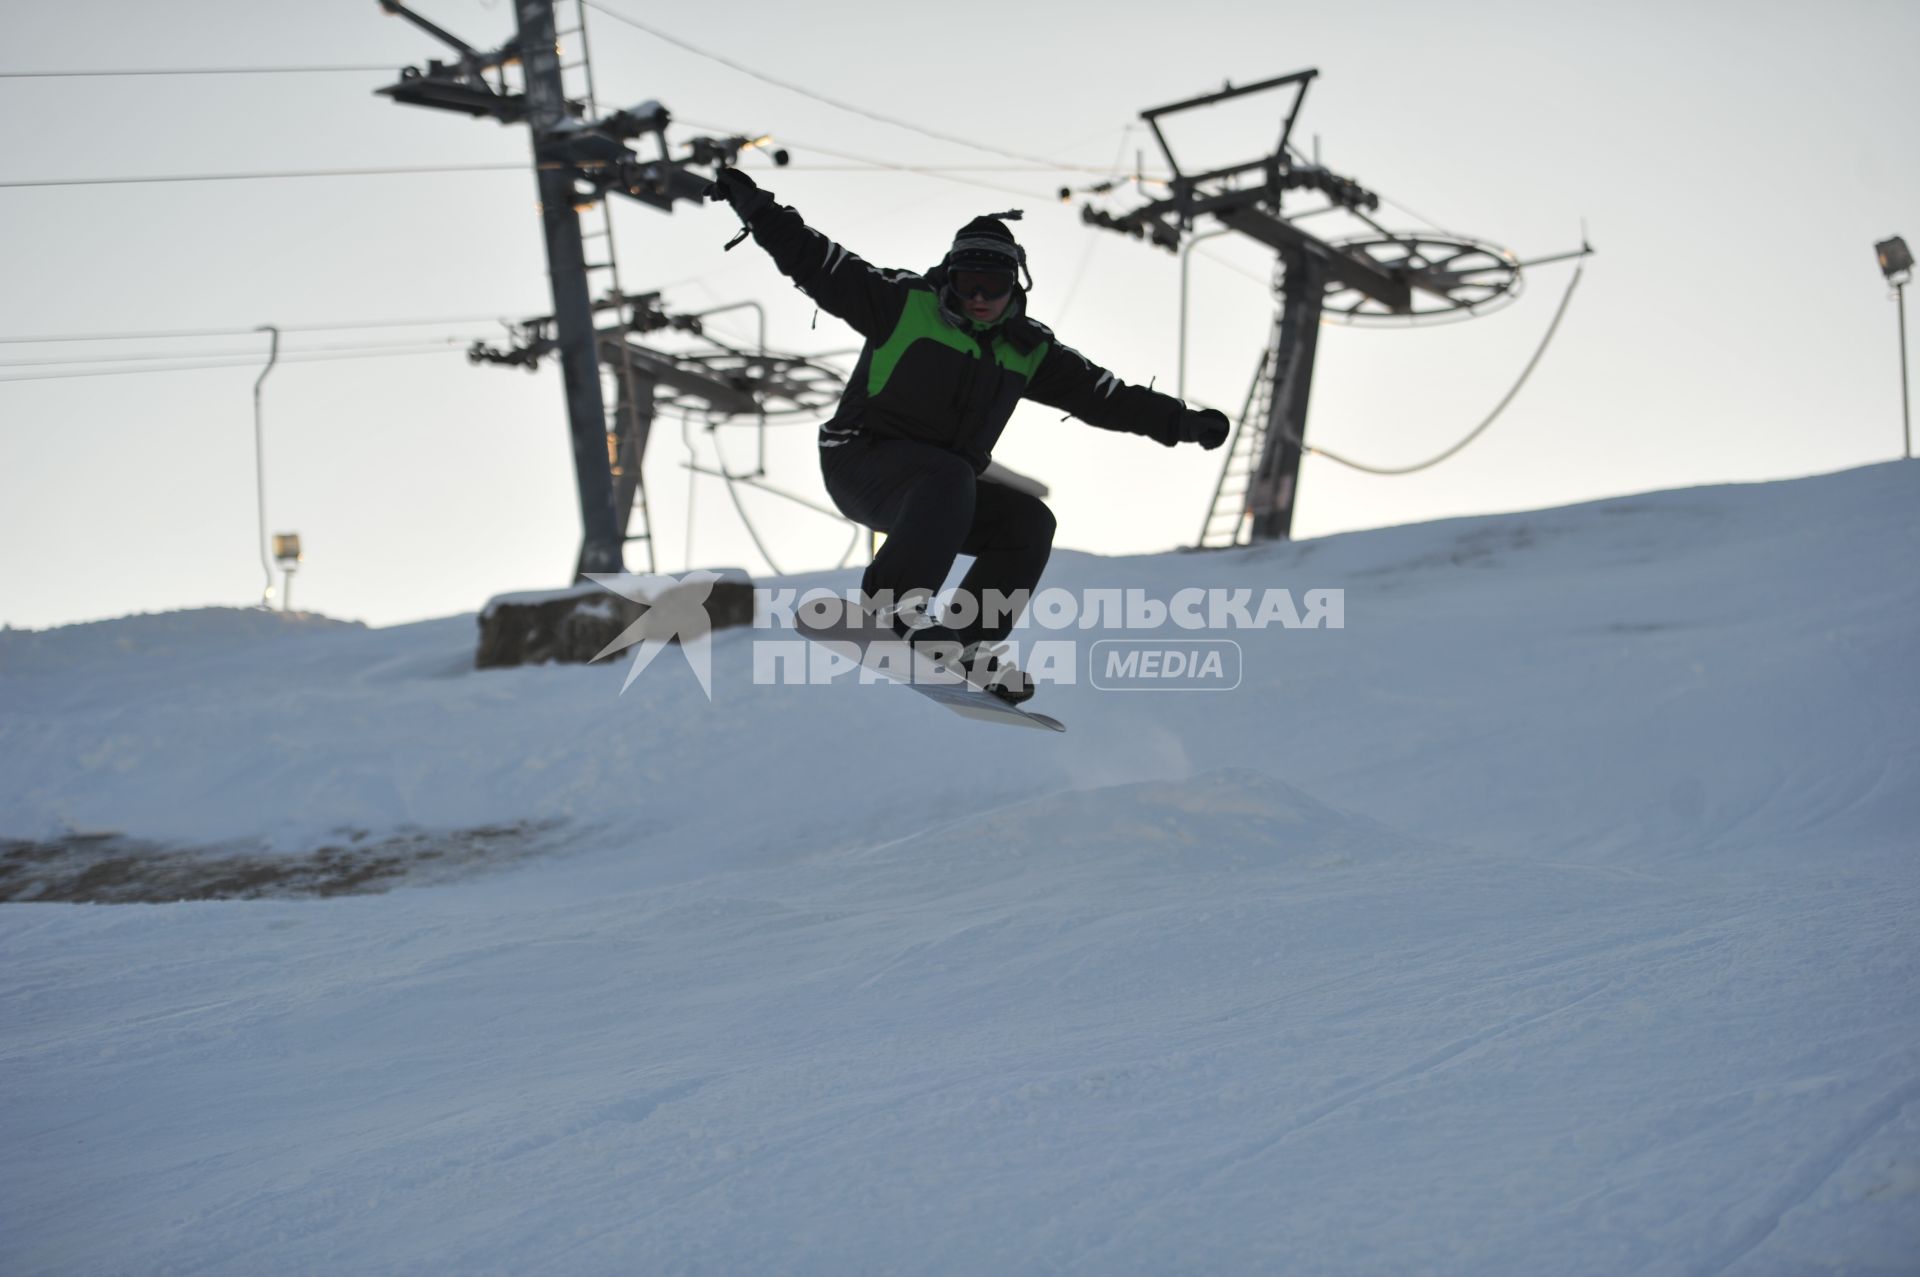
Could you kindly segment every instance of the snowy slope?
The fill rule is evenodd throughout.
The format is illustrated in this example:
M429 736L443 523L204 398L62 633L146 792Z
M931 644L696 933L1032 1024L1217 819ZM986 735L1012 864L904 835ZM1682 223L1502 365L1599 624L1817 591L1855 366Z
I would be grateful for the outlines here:
M1201 556L1059 557L1048 581L1074 588L1344 587L1347 628L1243 633L1248 671L1236 692L1157 696L1045 689L1065 737L966 723L896 688L750 686L750 633L718 636L711 706L683 664L664 660L619 697L622 667L471 672L471 616L384 630L243 612L183 613L0 637L0 836L48 840L86 832L297 853L330 839L523 822L561 830L563 849L455 881L342 899L0 908L0 1271L8 1272L1920 1273L1920 572L1920 467L1907 463L1766 486L1700 489Z

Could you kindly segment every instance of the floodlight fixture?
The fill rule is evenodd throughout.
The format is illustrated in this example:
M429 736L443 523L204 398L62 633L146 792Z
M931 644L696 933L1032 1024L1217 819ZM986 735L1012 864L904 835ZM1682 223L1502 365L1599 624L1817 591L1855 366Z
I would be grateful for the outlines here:
M292 576L303 560L300 538L297 533L279 533L272 536L272 552L277 565L283 570L282 610L290 610Z
M1902 286L1909 281L1914 261L1903 237L1894 236L1875 244L1880 269L1888 281L1897 287Z
M1911 278L1913 259L1904 239L1898 235L1875 244L1880 270L1893 287L1898 313L1898 327L1900 351L1903 427L1903 457L1912 458L1909 385L1904 298L1904 288Z

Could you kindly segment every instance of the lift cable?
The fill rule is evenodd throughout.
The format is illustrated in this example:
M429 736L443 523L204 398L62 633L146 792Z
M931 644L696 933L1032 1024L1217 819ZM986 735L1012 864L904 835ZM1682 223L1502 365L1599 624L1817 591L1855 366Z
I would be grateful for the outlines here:
M251 359L182 364L162 367L117 369L94 371L69 371L0 377L0 384L19 382L82 377L101 377L225 368L259 368L261 361L257 355ZM408 350L384 350L362 353L317 353L295 358L282 357L282 362L324 362L345 359L361 359L458 353L461 348L453 346L436 346L430 349Z
M0 188L8 189L203 182L461 173L496 171L527 172L528 164L520 162L487 164L274 171L48 179L0 180Z
M153 330L137 332L0 336L0 344L22 344L163 339L198 337L248 336L257 334L261 329L256 325L248 327ZM324 332L407 327L424 327L473 323L505 323L498 315L471 315L467 316L415 319L366 321L346 321L298 325L288 324L276 325L282 333L307 332Z
M201 350L179 350L155 353L101 353L50 358L0 359L0 369L96 364L133 363L154 363L187 360L234 358L258 360L258 350L228 348ZM450 335L443 338L418 338L342 343L326 343L312 346L283 349L281 358L296 354L345 351L365 352L408 348L420 348L459 345L463 350L474 338Z
M1487 430L1512 402L1533 372L1555 335L1585 268L1583 263L1575 272L1562 298L1558 309L1539 345L1514 384L1486 418L1464 437L1437 455L1414 465L1395 467L1383 467L1358 462L1319 446L1305 443L1295 434L1288 434L1287 439L1301 449L1357 471L1380 476L1397 476L1415 473L1435 466L1458 453Z
M76 78L240 75L322 73L393 73L394 64L358 65L266 66L250 67L93 69L45 71L0 71L0 79L53 79Z
M1012 151L934 130L853 104L826 96L804 86L769 75L697 46L648 24L628 16L596 0L581 0L586 6L688 52L722 65L753 78L833 107L875 121L912 131L937 140L1013 159L1060 169L1067 168L1053 160Z

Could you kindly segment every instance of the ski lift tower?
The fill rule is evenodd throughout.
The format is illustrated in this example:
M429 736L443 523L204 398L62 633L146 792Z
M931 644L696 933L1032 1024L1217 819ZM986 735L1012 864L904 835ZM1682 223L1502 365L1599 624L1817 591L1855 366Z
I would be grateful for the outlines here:
M766 478L766 432L769 419L813 417L831 408L839 399L845 381L838 371L818 359L772 351L767 347L765 310L756 301L737 302L694 313L668 313L658 292L604 297L592 303L596 313L616 312L612 322L599 324L596 334L601 362L612 371L617 396L611 438L614 515L626 527L636 509L645 518L645 496L640 473L655 416L664 411L705 421L709 430L738 418L751 418L758 424L754 469L738 474L722 464L718 476L728 481L753 483ZM542 359L561 350L553 314L510 324L511 339L504 349L476 341L468 350L469 361L536 369ZM716 314L748 308L758 314L757 343L751 350L712 334L704 322ZM651 335L680 336L689 348L668 351L645 343Z
M514 0L517 33L490 53L476 49L410 10L401 0L377 0L386 13L404 18L456 52L456 59L403 69L399 82L376 91L397 102L529 125L553 299L553 346L563 372L583 531L574 575L623 572L623 544L632 539L651 542L650 531L628 534L628 520L615 495L614 470L621 467L628 506L639 483L638 456L618 457L622 439L644 440L644 430L610 421L601 380L602 337L596 331L593 284L599 275L614 308L623 308L607 196L621 194L670 213L679 200L699 201L710 179L686 166L734 163L740 151L761 143L745 137L698 137L676 158L665 137L671 114L657 100L603 114L595 97L586 43L585 0L570 0L572 26L559 30L555 0ZM659 157L644 160L628 144L651 135ZM579 213L598 205L602 225L583 234ZM506 68L518 65L522 91L512 91ZM630 406L641 400L625 380L620 399ZM578 60L564 63L563 37L572 42ZM630 379L630 366L620 360L614 374ZM584 79L569 90L568 73ZM774 152L775 163L785 164L786 152ZM638 502L644 524L644 490Z
M1243 407L1199 543L1214 546L1290 537L1319 327L1323 319L1354 323L1415 323L1489 313L1518 297L1522 267L1583 255L1586 250L1522 263L1503 248L1449 235L1392 233L1373 219L1379 195L1301 155L1290 139L1307 90L1319 72L1310 69L1243 87L1228 85L1220 91L1141 112L1172 174L1169 195L1118 217L1085 206L1082 220L1177 252L1203 216L1274 250L1277 310L1267 348ZM1160 124L1166 117L1277 89L1293 91L1273 152L1252 160L1202 172L1184 171ZM1367 232L1332 242L1298 228L1298 218L1341 210L1367 226ZM1289 215L1282 199L1294 191L1323 197L1314 207Z

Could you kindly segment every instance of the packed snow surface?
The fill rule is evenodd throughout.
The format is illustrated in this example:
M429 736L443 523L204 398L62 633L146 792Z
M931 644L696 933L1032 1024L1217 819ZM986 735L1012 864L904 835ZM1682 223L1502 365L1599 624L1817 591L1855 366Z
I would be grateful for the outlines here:
M1245 677L1233 692L1135 694L1053 686L1035 704L1069 723L1065 736L972 723L889 686L753 686L750 630L715 636L712 703L673 651L620 692L625 664L474 672L472 615L381 630L306 617L211 609L0 636L0 837L50 844L87 833L296 856L330 840L516 824L561 831L556 846L487 871L343 898L0 908L0 1273L690 1273L1891 1274L1920 1269L1920 466L1909 462L1778 484L1689 490L1195 556L1057 556L1048 583L1073 589L1342 588L1345 628L1242 631ZM847 572L782 583L848 585Z

